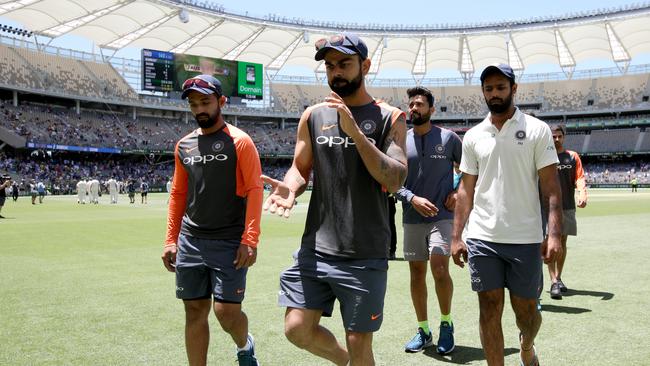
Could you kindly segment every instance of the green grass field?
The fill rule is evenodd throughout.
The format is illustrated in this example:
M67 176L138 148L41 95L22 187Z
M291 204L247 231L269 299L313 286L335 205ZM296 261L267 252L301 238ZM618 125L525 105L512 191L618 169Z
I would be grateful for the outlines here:
M109 205L107 196L101 197L102 205L76 205L76 196L46 197L44 204L33 206L25 196L14 203L8 200L1 213L8 218L0 221L0 365L178 365L186 363L183 339L184 314L181 302L174 298L174 277L163 268L160 258L166 218L166 195L153 194L148 205L130 205L123 195L118 205ZM544 322L536 343L542 365L649 365L650 316L644 312L650 308L650 190L633 194L625 190L591 190L588 208L578 210L579 236L569 238L569 255L563 279L571 291L560 301L550 300L546 286L542 301ZM279 273L292 263L291 254L298 246L305 219L307 197L301 197L299 205L289 221L264 213L258 261L249 273L247 294L244 307L250 319L250 328L255 337L258 357L263 365L324 365L328 363L292 346L283 335L283 309L276 306ZM430 350L419 354L405 354L402 347L414 334L416 324L408 289L408 264L403 261L391 261L383 327L373 338L377 365L461 364L466 365L484 364L478 332L478 305L476 295L470 290L467 270L452 265L451 273L455 283L453 310L457 347L452 356L440 357ZM209 365L236 365L233 344L212 316ZM503 319L507 365L518 365L518 344L513 312L507 304ZM429 278L429 304L431 323L435 326L438 317L433 281ZM340 315L337 310L333 317L322 322L343 341ZM401 251L401 229L398 244L398 255Z

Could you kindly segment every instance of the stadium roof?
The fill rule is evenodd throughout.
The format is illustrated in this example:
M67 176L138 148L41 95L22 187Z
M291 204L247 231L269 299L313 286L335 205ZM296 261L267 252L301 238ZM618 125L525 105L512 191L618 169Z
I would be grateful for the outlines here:
M22 0L14 1L0 0L0 16L19 22L39 36L53 39L65 34L72 34L92 40L103 49L118 50L125 47L137 47L262 63L272 77L288 66L305 66L317 72L324 71L323 65L313 60L314 42L321 38L346 30L361 34L368 46L374 65L370 72L377 74L386 69L404 70L417 78L438 69L454 69L468 79L488 65L499 62L509 63L520 72L535 64L555 64L570 74L578 63L591 60L611 60L624 69L635 56L650 52L650 6L646 3L611 9L603 9L560 17L537 18L506 22L463 25L388 25L326 22L282 18L278 16L254 17L227 11L221 7L198 1L148 0Z

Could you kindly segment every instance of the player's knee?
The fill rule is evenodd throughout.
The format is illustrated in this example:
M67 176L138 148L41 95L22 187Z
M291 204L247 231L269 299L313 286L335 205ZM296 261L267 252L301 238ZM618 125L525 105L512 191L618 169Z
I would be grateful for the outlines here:
M518 323L525 324L529 324L537 322L542 317L537 309L536 299L526 300L520 299L512 302L513 310Z
M427 269L426 262L420 261L419 261L410 262L409 268L410 270L410 278L412 282L422 281L426 281Z
M479 293L479 303L480 317L481 321L488 321L493 320L496 318L500 319L503 309L503 302L502 293L492 293L492 291L488 291L487 293Z
M210 310L210 306L209 302L201 301L185 301L184 304L185 308L186 322L191 323L205 321L208 317Z
M229 329L233 326L236 321L240 320L241 314L241 310L239 307L229 306L221 306L215 305L215 314L219 322L223 329Z
M450 276L448 271L448 267L447 267L443 265L437 265L433 264L431 268L433 277L437 281L443 280L450 279Z
M285 336L291 343L300 348L306 348L310 343L313 337L312 338L313 331L312 327L306 325L306 324L294 321L285 321Z
M352 359L363 359L372 354L372 333L368 333L348 332L346 335L346 339L348 347L348 351Z

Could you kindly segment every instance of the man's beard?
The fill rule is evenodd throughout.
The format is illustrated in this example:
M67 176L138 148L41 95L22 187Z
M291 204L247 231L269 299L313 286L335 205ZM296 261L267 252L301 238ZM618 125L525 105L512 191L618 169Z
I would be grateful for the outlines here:
M512 92L505 100L498 98L492 98L490 101L486 100L487 105L489 110L493 113L500 114L505 112L509 109L512 104ZM494 101L500 101L497 103L491 103Z
M430 120L431 114L425 115L421 115L421 114L417 112L413 112L410 117L411 123L416 126L419 126L431 121Z
M217 122L218 118L220 115L220 109L216 109L218 110L212 115L208 115L207 113L201 113L195 116L195 118L200 128L205 129L207 129L213 127Z
M352 80L348 81L348 80L341 78L335 78L328 82L331 90L341 97L346 97L351 95L355 93L361 86L363 78L361 71L360 71L358 76Z

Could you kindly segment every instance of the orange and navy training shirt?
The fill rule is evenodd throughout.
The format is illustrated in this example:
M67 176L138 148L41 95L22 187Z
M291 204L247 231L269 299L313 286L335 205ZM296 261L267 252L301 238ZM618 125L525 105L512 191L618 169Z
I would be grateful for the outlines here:
M565 150L558 154L559 163L558 168L558 172L562 194L563 210L572 210L576 208L575 195L575 190L577 187L579 198L582 200L587 200L587 195L586 184L582 165L580 157L576 152L569 150Z
M176 243L179 233L203 239L238 240L243 244L253 247L257 246L259 238L263 188L259 155L251 138L243 131L227 123L222 129L207 135L200 134L200 128L182 138L177 144L175 150L175 168L170 197L165 244Z

